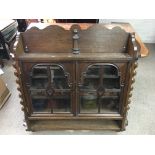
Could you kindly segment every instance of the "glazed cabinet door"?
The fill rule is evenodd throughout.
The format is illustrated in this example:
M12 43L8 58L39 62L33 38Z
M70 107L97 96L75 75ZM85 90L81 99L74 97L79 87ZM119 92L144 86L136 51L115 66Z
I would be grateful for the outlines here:
M98 115L111 114L109 115L116 114L120 114L121 116L122 110L122 104L123 90L125 78L126 64L124 63L115 63L117 64L111 63L79 63L78 66L78 72L77 76L78 82L78 100L79 98L78 105L78 109L79 115L85 115L94 114Z
M73 69L74 71L74 64L70 63L42 63L44 62L38 63L29 63L25 62L22 66L24 75L22 79L26 81L25 89L28 100L29 113L34 114L41 115L45 114L50 115L63 115L72 114L74 113L73 98L74 92L73 88L74 76Z

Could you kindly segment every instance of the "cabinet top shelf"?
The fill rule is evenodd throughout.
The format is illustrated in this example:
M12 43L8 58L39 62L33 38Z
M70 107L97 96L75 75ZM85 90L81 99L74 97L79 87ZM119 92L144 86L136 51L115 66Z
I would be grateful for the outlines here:
M65 53L67 54L61 53L52 53L46 54L48 53L43 53L40 55L37 53L28 53L30 54L25 53L25 54L19 56L20 61L21 60L25 60L25 61L29 60L33 62L33 61L35 62L37 60L44 61L48 61L50 60L55 61L59 60L60 61L68 61L83 60L100 61L100 60L102 61L106 60L104 61L122 61L120 60L124 61L128 61L132 59L132 58L129 54L125 53L97 53L99 54L93 53L81 53L78 55L77 55L70 53Z

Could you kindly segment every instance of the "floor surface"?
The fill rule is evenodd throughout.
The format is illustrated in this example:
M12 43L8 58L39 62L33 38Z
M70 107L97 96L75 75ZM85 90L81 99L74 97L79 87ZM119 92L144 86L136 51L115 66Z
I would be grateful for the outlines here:
M51 131L33 132L29 132L25 131L25 127L23 125L23 119L24 121L23 113L21 110L20 100L18 96L17 86L15 82L16 78L13 73L14 71L13 67L11 66L11 62L8 62L3 69L4 73L2 77L7 84L10 91L11 91L12 95L0 111L0 134L12 134L16 135L20 134L25 135L34 135L38 134L55 135L66 135L70 134L79 135L84 135L88 134L93 135L106 135L104 134L120 135L125 134L123 135L136 134L155 134L155 78L155 44L146 44L150 51L150 53L148 57L139 59L139 65L137 69L137 75L135 79L136 81L134 85L133 95L131 99L132 103L130 104L130 108L128 116L128 126L126 127L126 131L121 132L99 131L75 131L71 130L67 131Z

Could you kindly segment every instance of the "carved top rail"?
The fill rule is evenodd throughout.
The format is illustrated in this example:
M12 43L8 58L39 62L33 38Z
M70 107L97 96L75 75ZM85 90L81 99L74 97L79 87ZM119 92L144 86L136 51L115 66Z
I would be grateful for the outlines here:
M64 29L66 28L59 26L61 25L50 25L44 28L45 29L40 29L36 27L33 27L29 29L25 32L20 34L20 37L17 37L17 40L19 40L19 44L18 46L16 41L15 45L17 46L13 49L18 49L17 54L26 53L71 53L75 54L84 53L128 53L132 56L132 52L131 48L137 48L138 51L141 47L136 45L138 45L136 41L132 42L134 36L131 38L131 34L118 26L116 27L107 27L106 25L102 24L92 24L86 28L84 29L79 26L81 25L74 24L72 25L71 25L69 29ZM129 45L130 39L131 43ZM130 48L130 52L128 51ZM19 47L21 48L16 48Z

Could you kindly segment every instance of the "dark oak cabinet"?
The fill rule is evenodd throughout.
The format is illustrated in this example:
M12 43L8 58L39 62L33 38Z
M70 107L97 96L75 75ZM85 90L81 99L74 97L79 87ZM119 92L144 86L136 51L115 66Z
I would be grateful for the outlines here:
M23 106L22 110L24 111L27 125L27 129L32 131L41 130L69 129L82 130L124 130L127 123L127 111L129 108L132 86L134 81L135 69L137 66L137 61L139 54L139 49L133 34L128 33L118 27L111 29L106 28L106 25L100 24L95 24L84 30L78 25L72 25L70 29L66 30L60 26L54 25L48 27L42 30L36 28L32 28L21 34L17 37L17 42L15 48L15 62L14 66L16 70L15 74L18 78L17 83L21 86L17 89L21 92L20 96L22 99L21 103Z

